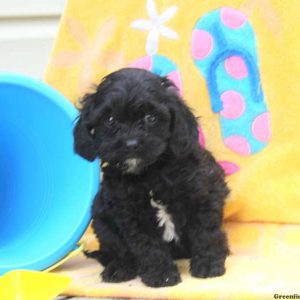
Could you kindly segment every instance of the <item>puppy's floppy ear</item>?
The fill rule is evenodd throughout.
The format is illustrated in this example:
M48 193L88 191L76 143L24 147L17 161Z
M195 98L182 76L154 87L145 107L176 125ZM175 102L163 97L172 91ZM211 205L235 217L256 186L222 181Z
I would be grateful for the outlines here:
M83 98L82 102L83 106L80 111L80 115L78 119L73 132L74 136L74 146L75 152L87 160L92 161L96 158L97 154L97 150L93 136L93 129L91 123L91 111L95 108L94 100L95 94L88 94Z
M171 114L171 136L169 142L169 146L171 151L178 157L186 155L193 150L193 148L198 142L198 132L197 119L186 105L179 95L178 90L174 84L170 80L163 78L162 82L162 86L166 87L167 99L168 107Z
M105 94L109 89L111 85L112 81L108 76L104 78L100 84L99 84L94 93L86 94L80 102L82 104L82 108L80 110L80 115L78 119L73 132L75 141L74 148L76 153L77 153L87 160L92 161L97 157L97 145L93 135L94 135L94 129L93 127L97 118Z

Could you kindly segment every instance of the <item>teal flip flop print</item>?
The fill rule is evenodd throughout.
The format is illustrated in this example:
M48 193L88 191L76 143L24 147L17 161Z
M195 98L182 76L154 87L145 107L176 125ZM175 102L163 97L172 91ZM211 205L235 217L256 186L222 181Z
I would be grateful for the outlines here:
M254 32L246 16L240 11L229 8L221 8L205 15L199 19L194 28L192 33L191 48L191 54L197 68L206 80L213 112L220 114L220 124L224 143L227 148L236 153L243 156L248 156L256 153L265 148L270 140L271 133L269 112L266 105L265 98L262 88L258 69L259 65L256 47L256 41Z

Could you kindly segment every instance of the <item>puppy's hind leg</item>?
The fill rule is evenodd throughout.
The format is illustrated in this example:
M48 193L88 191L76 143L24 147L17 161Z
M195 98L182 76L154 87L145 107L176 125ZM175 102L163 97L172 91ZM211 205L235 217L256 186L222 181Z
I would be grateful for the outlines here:
M227 245L227 241L225 233L218 229L210 230L197 229L193 228L190 233L192 246L192 256L190 264L190 269L192 276L202 278L222 276L225 272L225 260L229 252Z
M133 279L137 276L137 270L136 266L135 261L132 255L129 251L127 246L125 242L118 233L115 227L111 224L105 221L100 218L95 218L93 222L93 227L96 234L99 240L100 244L100 250L87 254L88 257L91 257L96 259L105 267L101 274L103 281L108 282L118 282L127 281Z
M226 234L221 230L222 216L222 212L220 211L209 210L206 204L203 209L199 208L194 210L193 217L190 219L190 223L188 227L188 232L189 242L192 254L190 265L191 276L203 278L220 276L225 273L225 260L229 253Z

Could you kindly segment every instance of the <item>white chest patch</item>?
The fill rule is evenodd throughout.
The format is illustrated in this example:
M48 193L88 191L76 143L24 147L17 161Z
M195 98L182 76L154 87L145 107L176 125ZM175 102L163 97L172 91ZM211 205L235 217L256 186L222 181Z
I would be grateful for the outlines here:
M131 158L133 159L129 159L125 160L124 164L126 167L126 173L136 173L136 172L139 167L139 164L140 166L142 160L137 158Z
M157 216L158 226L160 227L164 227L163 238L163 240L167 242L171 242L172 240L179 241L179 238L175 230L175 226L173 222L172 217L167 211L166 206L159 204L159 201L154 200L152 190L150 193L151 198L150 202L152 207L156 209L157 209L156 218Z

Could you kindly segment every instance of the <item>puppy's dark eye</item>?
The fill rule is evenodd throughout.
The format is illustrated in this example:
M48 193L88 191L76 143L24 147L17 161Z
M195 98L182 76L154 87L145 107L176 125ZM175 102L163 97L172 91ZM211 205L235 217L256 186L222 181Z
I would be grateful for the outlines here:
M152 125L156 123L157 121L157 116L153 114L146 114L145 117L145 122Z
M116 121L114 117L113 116L109 116L104 122L104 124L108 127L113 127L115 125Z

